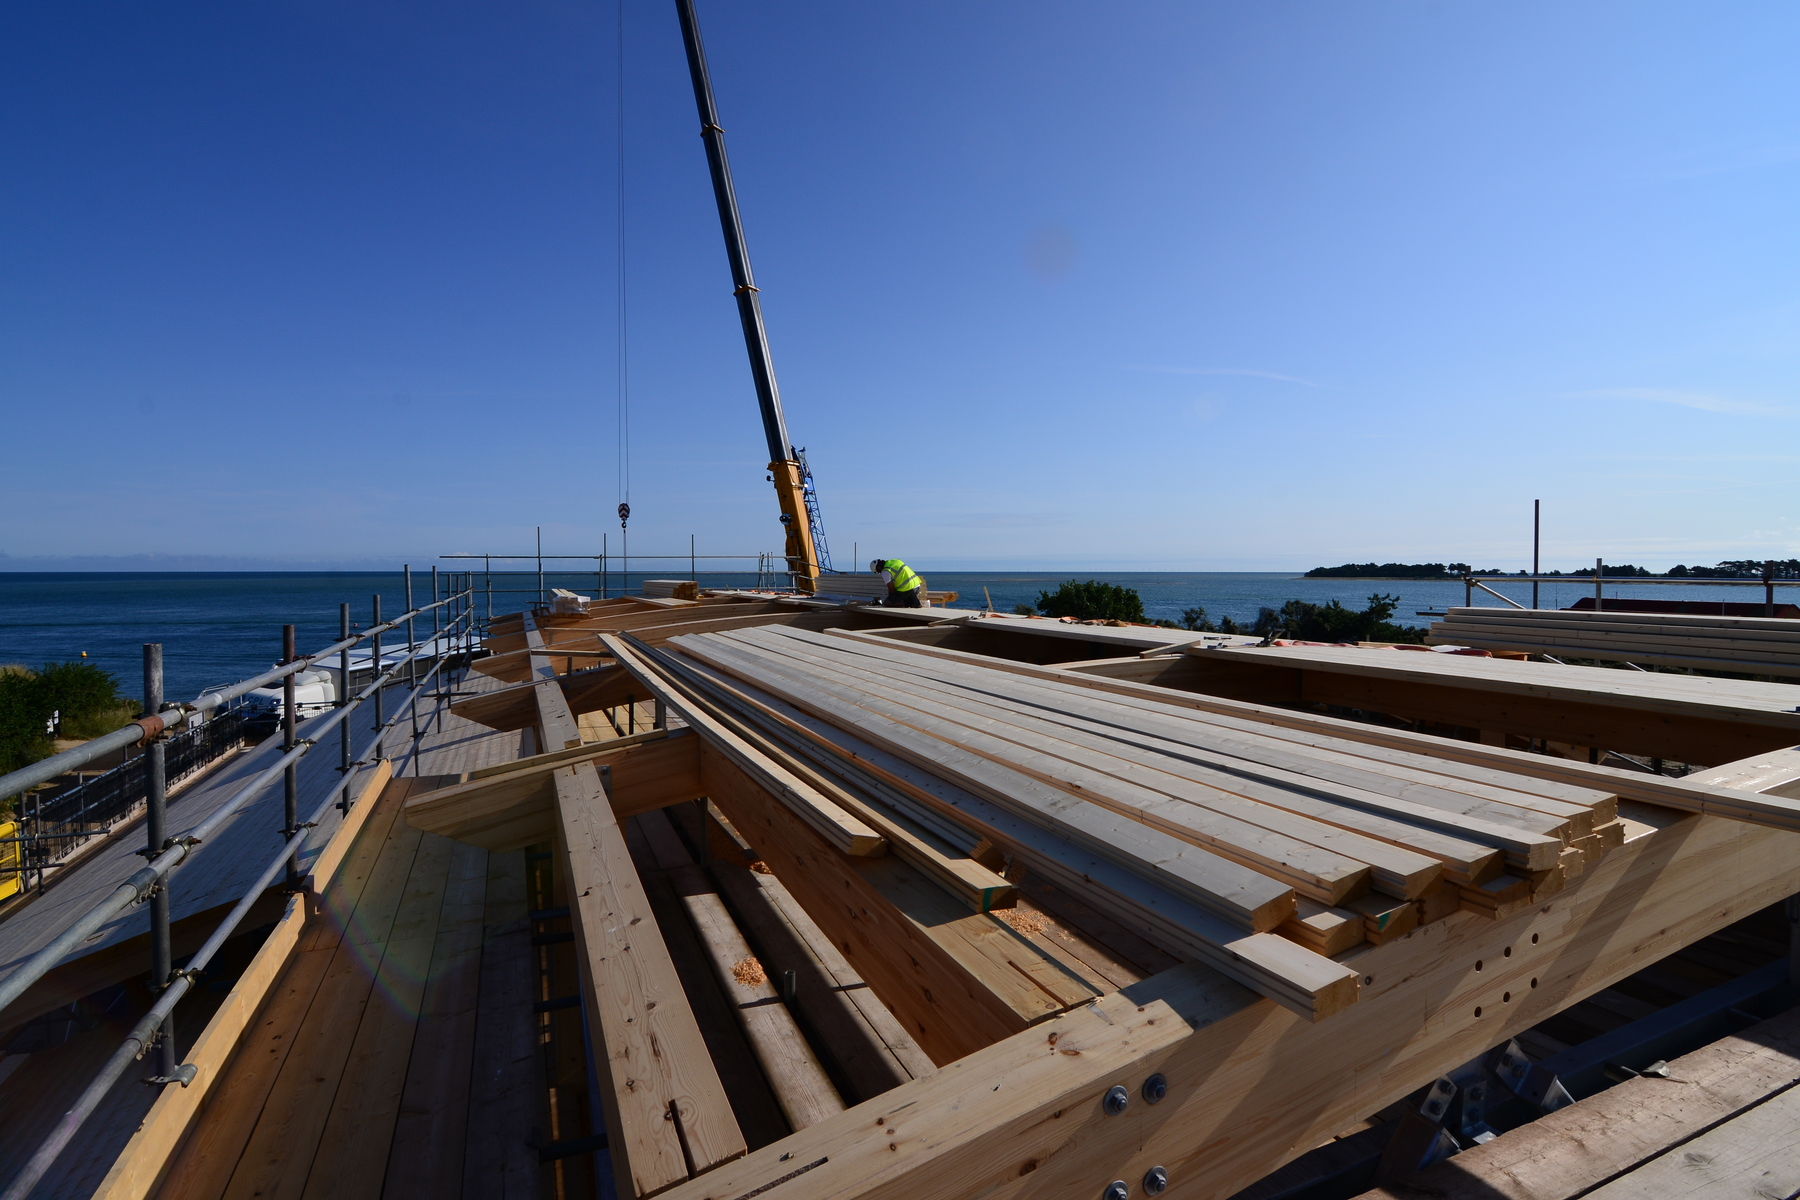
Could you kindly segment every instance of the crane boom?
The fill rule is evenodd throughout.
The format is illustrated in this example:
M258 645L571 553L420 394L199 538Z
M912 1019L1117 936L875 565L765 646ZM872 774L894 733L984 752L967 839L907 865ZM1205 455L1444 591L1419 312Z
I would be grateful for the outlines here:
M735 295L768 446L770 476L776 491L785 533L785 555L797 587L810 594L817 591L822 565L814 534L818 514L803 454L795 448L788 435L761 310L728 163L722 128L719 123L693 0L676 0L712 181L733 280Z

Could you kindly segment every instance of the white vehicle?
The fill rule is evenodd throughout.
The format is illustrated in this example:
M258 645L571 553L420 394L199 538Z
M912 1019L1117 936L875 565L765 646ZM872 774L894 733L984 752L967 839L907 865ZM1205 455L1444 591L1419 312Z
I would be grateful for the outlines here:
M317 664L295 674L296 721L303 721L329 710L339 699L340 673L335 654L328 661L331 665ZM283 720L283 686L278 683L246 693L243 699L247 718L253 721ZM364 688L372 677L370 650L363 648L350 652L351 695ZM418 668L421 675L429 668L433 653L454 654L458 647L451 637L443 634L435 644L428 641L423 646ZM381 657L381 669L391 668L406 660L407 652L403 644L394 650L385 648ZM406 672L401 671L396 682L404 684Z
M338 671L322 667L313 667L295 674L295 696L296 720L303 720L329 710L338 700ZM278 684L254 690L244 695L244 706L248 720L283 720L284 686Z

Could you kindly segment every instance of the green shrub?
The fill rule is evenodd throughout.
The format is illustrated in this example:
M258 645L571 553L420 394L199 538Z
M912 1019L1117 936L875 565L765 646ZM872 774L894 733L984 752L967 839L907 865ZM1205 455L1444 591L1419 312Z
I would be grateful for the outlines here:
M78 660L59 664L48 664L38 673L13 663L0 668L0 771L11 772L49 755L54 747L45 727L55 713L60 712L62 737L87 739L119 728L136 716L137 703L118 694L118 680L95 664Z
M1072 579L1061 585L1055 593L1041 591L1036 607L1044 616L1073 618L1083 620L1116 620L1144 623L1146 619L1141 599L1136 590L1092 580L1082 583Z
M1395 624L1389 620L1400 602L1399 596L1377 593L1370 596L1367 609L1350 610L1336 600L1320 605L1291 599L1279 610L1264 606L1250 632L1266 637L1283 630L1287 638L1309 641L1338 642L1376 641L1419 644L1423 642L1426 631Z

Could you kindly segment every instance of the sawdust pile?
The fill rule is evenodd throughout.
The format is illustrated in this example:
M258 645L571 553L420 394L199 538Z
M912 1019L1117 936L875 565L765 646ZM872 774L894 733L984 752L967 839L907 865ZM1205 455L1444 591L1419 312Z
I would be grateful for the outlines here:
M1050 921L1040 913L1024 909L1016 908L996 910L996 915L1022 934L1029 936L1044 934L1050 927Z
M766 875L774 874L764 861L758 859L750 864L749 869L754 873Z
M756 957L747 957L733 965L731 972L736 981L745 986L757 986L766 982L767 975Z

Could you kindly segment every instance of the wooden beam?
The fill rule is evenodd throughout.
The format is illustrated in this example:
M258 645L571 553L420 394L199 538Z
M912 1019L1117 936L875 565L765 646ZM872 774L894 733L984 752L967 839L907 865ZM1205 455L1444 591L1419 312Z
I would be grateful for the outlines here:
M843 1110L846 1106L764 968L754 955L708 876L696 865L663 813L647 813L638 823L698 938L709 968L747 1040L791 1130L805 1129Z
M610 1086L603 1106L615 1175L622 1196L651 1196L687 1179L691 1172L703 1172L744 1153L746 1147L684 994L619 828L591 763L556 770L557 848L568 882L585 1006L598 1044L595 1064Z
M1365 997L1329 1022L1311 1024L1195 963L1178 967L984 1049L930 1079L914 1081L672 1192L669 1200L736 1197L780 1184L780 1200L815 1200L836 1194L878 1200L979 1195L994 1200L1052 1195L1093 1196L1114 1179L1140 1180L1152 1166L1163 1166L1180 1195L1225 1197L1452 1067L1672 952L1800 888L1800 835L1706 817L1678 819L1624 844L1551 900L1498 923L1456 914L1388 944L1351 952L1347 959L1365 974ZM1150 1106L1138 1092L1152 1072L1166 1077L1167 1097ZM1108 1115L1100 1099L1115 1084L1131 1097L1124 1114Z
M596 1042L595 1066L610 1088L602 1102L617 1185L622 1196L647 1197L742 1154L748 1149L701 1035L594 764L581 762L553 770L557 852L568 892L586 1017ZM541 727L547 734L575 724L558 686L542 683L535 685Z
M850 859L836 852L806 823L710 744L702 746L702 784L707 795L750 842L777 877L933 1061L942 1066L1095 995L1093 989L1030 946L992 915L971 912L910 866L894 858Z
M554 834L554 772L581 760L609 771L608 794L615 814L621 819L700 797L698 739L682 730L670 736L660 736L617 750L607 750L609 743L593 743L579 749L585 753L539 756L567 759L464 783L419 796L404 809L405 820L413 827L495 851L513 850L550 840Z
M908 1080L935 1074L936 1066L819 926L773 875L760 875L734 863L719 861L707 865L744 932L754 941L764 966L777 978L790 969L796 976L795 1004L849 1085L852 1102L875 1097Z
M644 688L629 673L615 666L609 665L555 676L569 711L576 716L648 698ZM451 703L451 713L493 729L506 731L522 729L537 724L538 718L534 689L537 681L528 679L514 685ZM543 655L547 661L555 655Z

